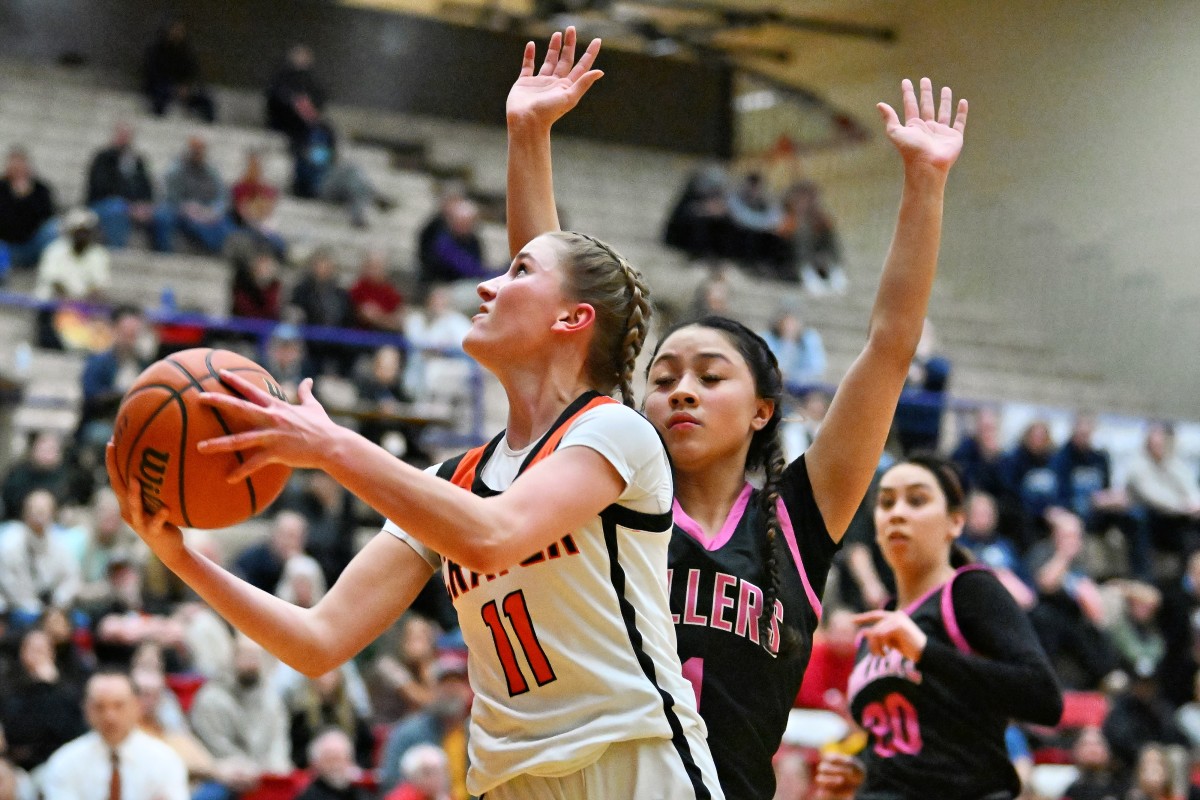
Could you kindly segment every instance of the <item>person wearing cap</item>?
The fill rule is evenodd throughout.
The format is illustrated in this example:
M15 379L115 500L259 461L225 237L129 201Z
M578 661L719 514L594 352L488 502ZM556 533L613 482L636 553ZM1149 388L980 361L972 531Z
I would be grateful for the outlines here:
M447 755L452 785L451 797L458 799L467 797L465 778L467 766L466 749L466 728L473 696L467 677L467 658L465 650L449 650L440 653L431 670L434 686L433 698L424 710L415 713L397 723L389 733L381 759L379 781L381 794L387 793L402 781L401 764L407 752L419 745L434 745L444 750Z
M111 284L110 257L106 248L97 241L96 228L98 219L96 213L87 208L73 208L65 215L63 221L63 233L44 250L38 265L35 295L40 300L77 300L102 301Z

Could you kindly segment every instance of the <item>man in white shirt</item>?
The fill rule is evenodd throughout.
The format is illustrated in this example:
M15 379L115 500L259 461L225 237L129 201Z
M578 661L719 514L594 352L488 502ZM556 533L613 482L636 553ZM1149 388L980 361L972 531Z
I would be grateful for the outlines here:
M79 562L54 526L57 503L49 490L40 489L32 492L25 498L21 520L12 522L0 529L0 609L34 618L47 604L63 608L71 607L81 587Z
M137 728L140 709L129 676L118 673L98 673L88 681L85 699L85 713L92 731L64 745L48 761L41 778L43 796L57 800L189 800L186 770L181 758L168 745Z
M102 301L111 284L110 258L107 249L96 240L97 215L88 209L73 209L65 215L62 235L48 246L42 254L38 267L35 294L41 300L62 299Z

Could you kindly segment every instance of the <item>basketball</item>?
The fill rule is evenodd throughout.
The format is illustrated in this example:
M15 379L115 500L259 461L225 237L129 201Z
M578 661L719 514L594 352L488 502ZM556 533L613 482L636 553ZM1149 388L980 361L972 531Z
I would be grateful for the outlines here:
M164 507L169 510L169 521L183 528L220 528L234 525L259 513L278 497L291 473L290 467L272 463L237 484L229 484L225 478L244 460L241 453L200 453L197 443L244 430L227 413L200 403L200 392L220 392L241 397L218 378L221 369L239 373L251 380L261 380L265 390L280 398L285 394L266 370L249 359L230 351L199 348L175 353L147 367L126 394L118 410L114 426L115 467L109 475L113 489L123 497L130 479L141 480L141 502L149 515Z

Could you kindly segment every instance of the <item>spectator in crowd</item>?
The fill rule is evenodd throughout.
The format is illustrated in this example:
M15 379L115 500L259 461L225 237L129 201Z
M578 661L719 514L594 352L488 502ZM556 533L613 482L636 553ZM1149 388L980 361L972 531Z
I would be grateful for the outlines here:
M77 557L70 549L56 523L57 502L48 490L38 489L30 493L25 499L20 520L7 523L0 531L0 610L7 610L17 624L33 622L46 606L55 605L65 608L71 607L80 589L80 572Z
M186 670L209 681L229 672L233 662L234 640L229 625L205 604L198 601L188 601L176 606L173 617L182 627L184 645L189 658ZM194 544L198 552L203 552L217 564L221 560L207 555L212 549ZM193 542L200 538L193 535Z
M300 313L300 321L307 326L349 327L353 321L350 294L339 282L338 267L331 252L320 247L310 256L306 273L294 287L288 303ZM316 374L348 374L355 352L340 344L324 342L308 342L309 363Z
M278 321L282 313L282 301L283 283L280 277L279 263L273 253L266 249L257 251L248 264L240 263L235 267L231 303L231 310L234 316L246 318Z
M324 472L316 471L307 473L303 488L295 499L280 506L302 514L307 524L304 549L319 565L327 585L332 585L353 556L353 536L350 497L344 488Z
M15 519L19 517L27 496L35 490L42 489L49 491L60 506L76 499L72 484L72 470L65 458L62 437L57 432L46 430L34 434L26 457L11 466L0 490L4 509L3 520Z
M799 279L807 291L815 296L845 293L848 283L843 267L840 241L831 217L822 204L819 187L815 183L804 181L791 186L783 197L783 219L779 232L790 245L792 265L787 274L779 276L791 280Z
M1121 531L1127 548L1130 572L1143 581L1152 579L1151 547L1145 528L1131 512L1127 491L1113 487L1109 454L1092 443L1097 420L1094 415L1085 413L1075 417L1070 437L1053 457L1051 465L1057 475L1060 496L1058 504L1080 516L1089 532L1102 533L1115 526Z
M410 397L425 401L445 401L453 404L464 400L469 390L468 383L470 368L468 360L462 354L462 340L472 324L467 316L453 308L451 288L446 286L433 286L428 288L424 305L418 312L407 314L404 332L410 346L405 373L405 386Z
M97 215L104 242L112 248L126 248L135 225L149 230L154 211L154 194L152 180L144 157L134 149L134 129L129 123L122 121L116 124L109 146L97 152L89 168L86 203Z
M229 200L228 189L216 169L208 160L206 139L194 134L188 140L185 153L174 163L166 175L163 201L155 210L153 222L153 242L155 250L168 253L174 250L174 233L178 231L209 253L220 253L233 227L229 214Z
M215 119L215 107L211 96L201 82L199 64L184 21L176 19L170 21L160 29L158 36L147 51L144 70L145 91L149 100L152 112L157 116L164 116L171 105L176 102L205 122L210 123Z
M1144 451L1130 463L1127 481L1127 488L1134 500L1142 506L1147 517L1150 536L1154 546L1162 551L1190 553L1200 548L1200 488L1196 474L1174 452L1174 431L1172 426L1160 423L1151 425L1146 432Z
M795 703L797 707L831 710L840 714L848 713L848 700L846 695L849 679L853 670L857 646L856 638L857 630L852 613L845 607L833 607L824 615L814 638L812 653L806 666L803 681Z
M708 272L697 285L690 305L685 315L689 319L698 319L712 315L734 317L732 306L733 287L726 269L718 268Z
M207 681L196 694L191 711L192 731L217 759L240 757L258 765L264 772L284 773L290 770L287 712L281 700L264 679L264 652L260 646L244 636L239 636L235 646L232 677Z
M1113 763L1108 743L1100 727L1084 727L1078 734L1072 749L1072 761L1079 771L1079 776L1071 783L1062 796L1063 800L1123 800L1128 790L1128 782Z
M673 208L665 226L664 241L668 245L684 251L693 261L714 264L720 259L734 255L733 229L726 197L728 176L720 166L710 166L698 171L691 176L681 196Z
M37 800L38 796L37 790L28 774L10 761L7 757L0 755L0 800Z
M66 214L62 223L63 234L46 247L39 261L34 295L41 300L83 300L102 303L111 285L110 256L107 249L97 240L97 213L85 208L75 208Z
M776 357L784 380L789 389L799 386L807 386L821 382L824 378L827 365L827 361L822 337L816 329L806 324L801 315L791 308L784 308L776 313L767 331L761 334Z
M390 792L400 781L399 769L401 760L412 747L422 744L429 744L441 747L449 755L454 796L463 796L467 763L466 750L466 724L473 695L467 677L465 652L445 652L438 656L432 671L432 677L435 683L433 699L424 709L398 722L389 734L380 763L379 783L382 790Z
M1188 557L1182 574L1168 579L1163 586L1163 604L1160 617L1167 648L1162 669L1162 683L1166 695L1171 702L1178 705L1191 700L1191 690L1200 660L1200 549Z
M183 626L169 615L152 613L145 603L142 590L142 574L133 563L119 559L111 562L108 573L113 590L110 602L96 610L94 645L97 660L102 665L123 669L130 668L139 649L146 644L155 645L173 671L181 669L188 659Z
M286 602L305 608L312 608L327 591L326 579L318 561L309 555L299 554L287 559L279 582L274 591L275 595Z
M295 110L304 124L291 138L291 146L294 162L293 192L297 197L322 200L328 203L344 205L348 210L351 224L358 228L368 227L367 210L373 203L382 210L391 209L392 203L377 192L374 186L359 166L342 158L338 148L338 137L336 131L309 99L303 97L295 101Z
M823 389L813 389L801 395L799 407L785 413L793 418L786 416L780 427L780 435L784 448L785 458L793 461L806 451L813 442L828 411L831 396Z
M306 122L297 109L297 102L306 101L319 112L324 110L326 94L313 72L314 57L310 47L298 43L289 50L285 63L273 76L266 91L266 120L269 128L280 132L293 139L303 132Z
M1182 744L1186 741L1174 724L1174 710L1162 696L1158 680L1153 673L1135 672L1131 677L1128 689L1115 697L1103 726L1103 730L1115 757L1129 769L1137 763L1139 751L1146 745L1153 742L1175 744Z
M436 233L430 245L426 267L421 276L423 285L467 282L476 282L493 276L495 271L486 264L481 238L478 233L479 211L475 203L466 199L458 199L449 203L445 211L445 225Z
M96 668L96 660L86 639L81 642L74 620L80 619L80 616L60 607L47 607L37 621L36 628L47 635L52 649L55 665L63 680L70 685L81 687Z
M0 180L0 263L0 281L4 278L9 264L19 268L31 267L37 264L43 251L58 235L58 226L54 218L55 206L51 189L33 173L27 152L22 147L13 147L8 153L4 175Z
M981 407L974 412L971 434L962 436L951 457L964 476L964 481L969 489L987 492L1000 503L1002 517L1005 497L1007 492L1001 465L1003 454L999 431L999 416L993 408Z
M354 761L353 743L343 730L334 728L326 731L313 740L308 750L308 759L315 774L314 780L297 796L296 800L368 800L373 796L367 788L354 785L362 778L363 771Z
M278 204L279 190L265 179L261 151L251 149L247 154L246 163L243 173L231 188L232 209L231 213L233 222L237 227L236 234L244 237L250 248L268 248L278 259L285 259L287 251L287 244L283 237L269 227L269 221Z
M898 403L894 422L901 446L906 453L921 451L936 451L939 444L942 419L947 403L948 381L952 365L946 357L940 355L932 322L926 318L905 386Z
M0 708L10 756L23 770L31 771L43 764L60 747L83 733L85 728L80 706L80 686L67 681L57 668L49 636L42 630L35 628L26 632L19 642L18 666L13 686L4 694Z
M1002 467L1009 493L1018 500L1025 524L1027 540L1031 541L1039 538L1046 529L1046 514L1053 509L1058 508L1061 494L1058 482L1058 475L1050 463L1056 450L1047 422L1036 420L1027 426L1018 442L1003 458Z
M281 511L275 515L268 539L248 547L235 559L234 569L237 574L255 587L267 592L273 592L281 580L285 563L293 556L301 554L305 551L308 523L304 516L294 511Z
M784 220L782 207L771 194L761 173L750 173L743 178L738 188L727 196L729 214L733 224L734 249L740 261L754 269L775 278L795 278L789 275L789 245L779 234Z
M1200 674L1192 682L1192 697L1188 702L1183 704L1177 709L1175 718L1176 726L1185 737L1189 745L1194 752L1200 752Z
M313 370L307 359L305 341L298 326L286 321L275 327L268 341L264 365L291 402L296 402L299 383L306 377L312 374Z
M163 674L150 669L136 669L131 676L139 706L139 726L142 731L161 741L173 750L184 764L192 791L192 800L229 800L237 794L251 790L257 785L261 772L257 766L243 758L215 759L191 731L184 720L181 728L164 719L159 709L173 701L173 694L167 689Z
M422 427L395 419L412 400L404 385L404 357L397 347L388 345L377 349L371 360L369 372L360 376L355 383L356 392L363 409L372 413L360 421L359 431L363 436L381 445L394 455L414 464L431 463L429 455L421 446Z
M1082 673L1083 689L1093 689L1118 666L1116 654L1102 627L1105 621L1104 603L1099 588L1086 571L1082 557L1084 543L1082 525L1077 516L1060 510L1051 516L1051 537L1032 546L1027 556L1027 567L1038 593L1038 605L1030 612L1030 618L1048 656L1057 664L1060 657L1070 657Z
M350 288L349 293L354 324L362 329L394 333L402 331L404 322L404 298L388 275L386 259L380 251L372 250L365 255L357 278Z
M436 281L433 246L438 237L447 227L450 210L460 201L468 199L465 187L459 181L449 181L440 188L438 210L424 222L418 236L418 258L419 262L418 279L422 287Z
M1126 800L1187 800L1195 795L1195 791L1190 790L1182 770L1177 768L1176 759L1173 755L1173 749L1156 742L1150 742L1141 748L1138 755L1133 783Z
M309 768L309 746L324 730L335 729L345 734L353 744L353 759L361 768L370 768L372 764L374 738L367 720L358 713L347 692L343 672L338 668L318 677L307 679L289 699L291 717L290 730L292 759L298 768Z
M434 692L432 669L436 659L435 645L438 631L434 623L422 615L411 612L402 617L398 625L398 635L394 637L394 646L384 649L371 663L368 681L372 705L378 719L389 724L425 706L432 700Z
M145 355L144 338L147 332L142 311L134 306L119 306L112 311L113 343L109 350L89 356L85 363L81 379L83 399L78 434L81 444L100 447L111 438L113 420L123 396L150 361Z
M1037 596L1029 586L1027 574L1019 554L1011 538L1000 533L998 528L999 518L994 498L984 492L974 491L967 496L965 527L958 543L974 557L977 562L991 569L996 576L1023 609L1028 610L1037 604Z
M91 505L91 521L88 531L88 538L80 565L80 573L83 583L79 590L79 604L86 609L94 610L106 607L114 600L113 584L109 577L114 564L130 564L139 571L146 560L146 547L121 516L120 505L112 489L105 487L98 491Z
M1124 666L1131 672L1144 673L1157 673L1164 658L1166 649L1165 639L1157 621L1161 600L1161 593L1151 585L1131 580L1120 579L1106 584L1106 590L1113 590L1119 600L1118 607L1108 625L1108 634Z
M182 760L170 747L138 728L140 711L129 676L121 673L99 673L88 681L84 707L91 731L61 747L48 762L42 780L43 793L58 800L87 800L101 796L96 789L106 786L108 798L152 798L159 800L189 800L186 771Z
M418 744L408 750L402 758L399 768L402 781L383 800L451 800L451 780L447 755L441 748L430 744Z

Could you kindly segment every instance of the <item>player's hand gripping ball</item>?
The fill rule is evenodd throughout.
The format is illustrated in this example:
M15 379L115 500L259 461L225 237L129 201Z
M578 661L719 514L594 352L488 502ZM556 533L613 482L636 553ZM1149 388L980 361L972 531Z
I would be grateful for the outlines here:
M227 482L226 478L245 459L243 453L200 453L196 443L248 429L229 413L200 403L200 392L221 392L240 397L220 380L219 370L228 370L255 382L260 380L265 391L284 399L284 392L266 370L249 359L229 351L199 348L179 352L148 366L125 395L116 416L113 437L115 457L109 471L110 482L119 497L125 497L130 479L141 483L140 499L148 516L166 507L169 522L181 527L220 528L234 525L259 513L278 497L292 472L290 467L271 463L235 485Z

